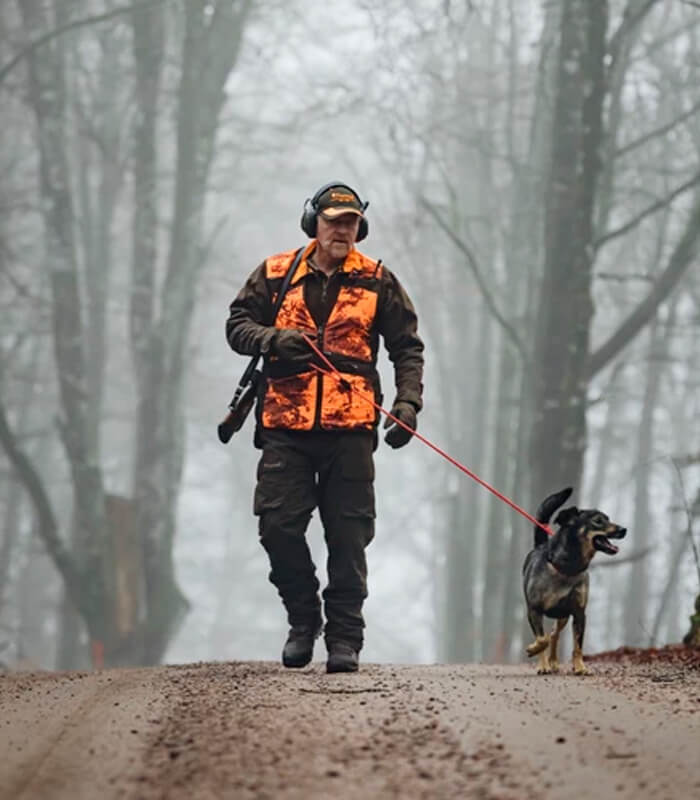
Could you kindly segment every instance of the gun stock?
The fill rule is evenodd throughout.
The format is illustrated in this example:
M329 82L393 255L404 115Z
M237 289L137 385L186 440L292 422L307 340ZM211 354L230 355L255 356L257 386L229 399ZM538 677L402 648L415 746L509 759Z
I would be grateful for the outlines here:
M255 402L260 376L260 372L256 370L252 375L249 382L242 393L237 391L229 407L229 412L218 426L217 430L219 439L222 443L226 444L236 432L241 429Z

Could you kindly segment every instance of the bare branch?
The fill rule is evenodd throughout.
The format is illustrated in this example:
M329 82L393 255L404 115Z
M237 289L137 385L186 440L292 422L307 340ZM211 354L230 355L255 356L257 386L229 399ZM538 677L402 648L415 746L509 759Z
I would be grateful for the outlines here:
M627 222L618 228L604 234L595 241L593 245L596 250L611 240L627 233L642 222L646 218L667 206L675 199L679 196L700 183L700 170L692 178L674 190L667 196L655 202L644 209Z
M646 0L638 8L633 10L635 4L635 0L630 0L623 14L622 21L608 43L607 50L611 60L608 72L612 73L624 40L643 19L648 13L658 0Z
M94 15L69 22L54 29L40 36L21 50L0 68L0 86L9 73L25 58L30 55L38 48L50 41L72 30L100 23L145 7L173 1L171 0L142 0L127 6L122 6L102 14Z
M454 232L431 203L422 195L418 200L427 210L441 229L462 253L466 256L467 262L483 297L489 309L496 320L503 329L507 338L511 341L525 363L529 362L529 355L517 332L505 318L499 310L493 297L484 279L477 260L469 246L458 236Z
M697 113L700 109L700 100L689 109L689 110L670 122L645 134L623 146L617 149L613 155L616 158L622 157L631 151L636 149L651 140L667 133Z
M67 588L75 587L79 585L78 571L68 551L58 535L58 525L50 501L37 471L26 454L20 448L8 422L4 407L0 404L0 442L10 462L14 468L18 479L28 492L38 518L38 532L56 567L63 577Z
M693 551L698 577L698 585L700 588L700 556L693 532L693 515L689 506L685 490L685 487L682 473L674 458L671 461L677 474L681 489L681 497L683 502L687 520L686 531L686 535Z
M680 467L686 467L694 465L700 463L700 452L693 454L688 454L681 456L679 456L672 459L677 468Z
M684 231L671 256L666 267L651 288L648 294L611 335L597 350L589 355L586 373L589 379L611 361L653 317L660 304L668 297L690 265L696 255L697 243L700 236L700 196L698 196Z
M594 273L594 277L597 279L620 283L624 283L632 281L640 281L648 283L653 282L653 276L646 274L631 274L623 275L602 271Z

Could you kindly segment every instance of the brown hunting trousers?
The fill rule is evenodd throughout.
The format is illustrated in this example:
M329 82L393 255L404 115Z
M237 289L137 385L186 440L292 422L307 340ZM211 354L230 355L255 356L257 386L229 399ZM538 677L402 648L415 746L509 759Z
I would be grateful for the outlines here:
M367 572L365 549L373 538L375 512L373 451L375 434L371 431L313 431L261 430L262 454L258 466L253 512L259 516L259 531L261 542L268 554L271 567L269 579L277 589L287 611L289 625L316 625L320 623L319 583L305 535L314 508L318 507L327 547L328 586L322 591L326 622L324 633L326 644L341 641L349 644L359 651L362 647L364 622L361 608L367 595Z

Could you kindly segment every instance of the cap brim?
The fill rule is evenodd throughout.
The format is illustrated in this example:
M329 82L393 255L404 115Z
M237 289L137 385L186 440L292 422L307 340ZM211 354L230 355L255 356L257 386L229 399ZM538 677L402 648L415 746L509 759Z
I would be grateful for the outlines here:
M362 217L363 215L362 211L358 209L350 207L330 207L320 212L321 216L327 219L334 219L346 214L353 214Z

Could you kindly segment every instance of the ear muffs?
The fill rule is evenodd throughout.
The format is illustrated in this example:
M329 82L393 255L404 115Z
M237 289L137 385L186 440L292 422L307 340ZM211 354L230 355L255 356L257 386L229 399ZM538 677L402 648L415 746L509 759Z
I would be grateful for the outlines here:
M312 198L307 198L304 204L300 224L302 231L307 234L310 238L315 238L317 231L317 218L319 213L318 204L319 199L329 188L344 188L348 190L361 201L363 214L369 204L368 202L362 202L357 193L353 188L342 182L331 182L320 187ZM368 220L362 215L356 238L357 242L362 241L368 234Z
M362 241L368 234L368 221L364 216L360 218L360 223L356 237L356 242Z

